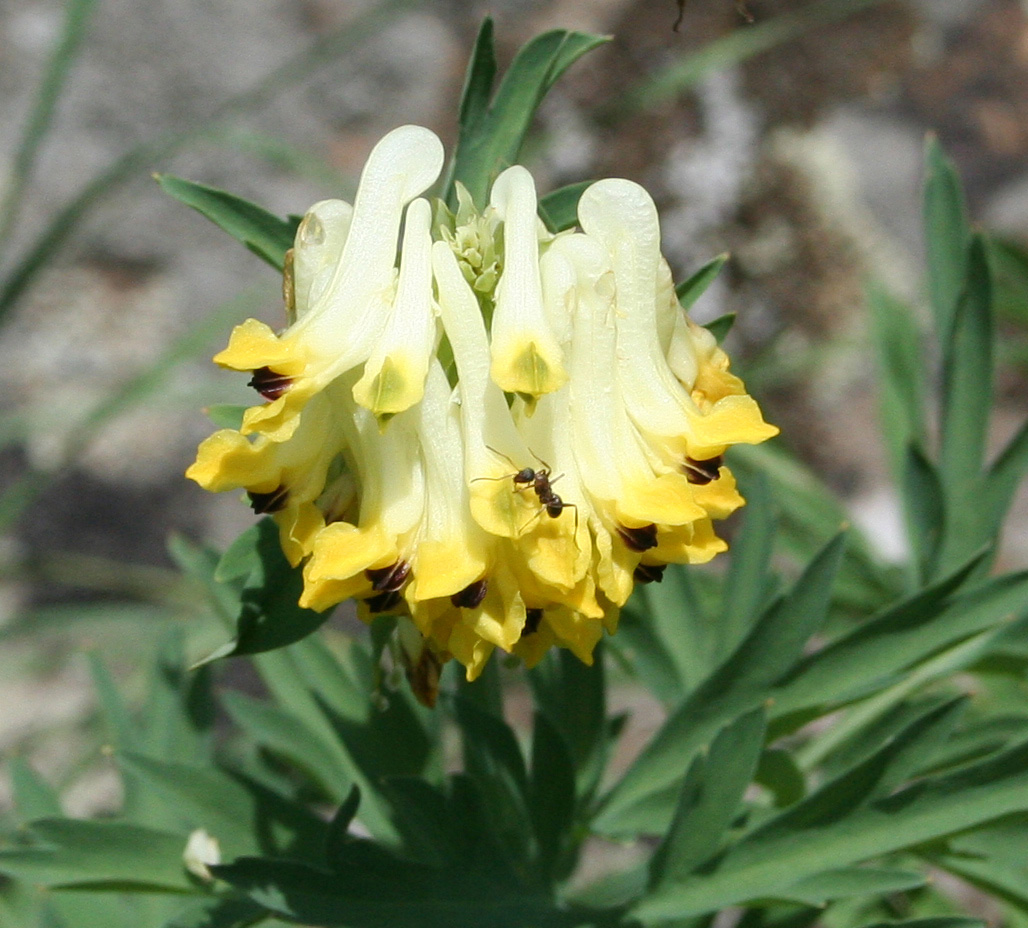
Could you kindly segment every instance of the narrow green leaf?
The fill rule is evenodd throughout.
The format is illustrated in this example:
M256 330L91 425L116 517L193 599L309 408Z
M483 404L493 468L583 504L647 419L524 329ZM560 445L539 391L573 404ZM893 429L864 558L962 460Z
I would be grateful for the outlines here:
M381 0L362 14L348 19L341 27L325 35L261 79L251 87L223 101L212 109L208 117L199 121L188 130L171 132L133 147L96 175L49 221L43 231L0 284L0 324L6 321L14 307L53 259L69 242L96 209L128 182L135 180L160 160L171 156L204 136L229 117L252 110L271 99L285 88L307 80L320 68L336 60L341 52L359 46L382 28L395 22L397 11L411 6L411 0Z
M923 204L929 289L939 342L944 348L950 344L958 302L964 289L969 247L971 236L961 183L955 167L944 153L935 136L929 135L925 150L925 174Z
M932 856L931 862L945 869L974 886L1015 906L1023 913L1028 912L1028 868L1005 861L999 861L988 857L961 857L956 855Z
M567 875L562 858L569 842L576 809L576 783L575 768L566 740L542 711L534 715L531 766L528 787L528 804L538 847L539 869L551 882Z
M594 181L582 181L559 188L541 197L538 204L538 213L550 231L555 233L573 228L578 224L577 210L580 197Z
M987 236L994 283L994 303L998 319L1008 320L1023 326L1028 320L1028 253L1023 244L1015 239L1007 238L991 233Z
M262 522L274 522L268 516L250 526L234 539L217 561L213 574L213 579L220 583L247 578L251 573L259 568L260 562L259 552L262 541L262 534L270 530L261 528Z
M26 188L31 179L41 146L53 123L54 115L72 69L79 56L97 0L68 0L64 5L64 18L59 38L55 44L42 78L36 86L36 94L23 135L14 154L10 176L4 180L4 192L0 206L0 246L6 243L18 220Z
M327 866L331 869L335 869L340 865L345 866L344 858L346 847L350 840L349 829L358 811L361 797L359 787L354 785L341 805L333 816L326 834L324 857Z
M168 536L167 546L169 555L182 572L197 582L205 592L214 613L227 624L233 621L239 610L239 590L219 581L216 572L221 554L209 545L198 544L174 532Z
M528 806L528 775L523 757L514 732L503 719L488 712L473 703L458 697L453 700L454 716L461 733L465 771L481 795L490 830L498 839L511 866L516 868L529 858L533 841L531 812Z
M299 923L334 928L423 928L427 925L445 925L451 928L523 928L527 925L546 927L569 924L569 919L558 919L552 901L517 885L503 886L486 883L476 886L468 876L452 869L445 872L392 858L369 856L334 874L287 861L247 858L216 868L217 876L244 892L261 905Z
M772 685L790 670L802 652L804 645L824 622L833 582L843 550L844 536L835 537L808 566L788 595L771 606L736 651L674 711L606 798L594 826L602 832L616 835L641 830L651 833L665 829L672 809L662 803L655 809L646 805L648 798L671 790L673 796L683 775L683 769L695 752L729 721L765 703Z
M120 822L81 821L66 819L42 819L29 825L31 836L39 842L38 846L0 852L0 871L49 886L75 886L100 888L119 886L152 891L194 891L185 871L182 856L186 846L186 836Z
M593 793L603 772L607 751L607 724L605 703L606 683L603 646L598 646L591 666L584 664L565 649L554 649L529 673L529 681L537 707L561 736L569 749L576 775L578 795L585 799Z
M820 478L776 443L772 442L757 446L735 446L726 457L745 495L756 478L763 476L769 481L778 512L777 543L781 553L806 563L828 539L834 536L841 526L849 523L850 515ZM902 569L881 562L877 551L859 531L851 531L835 588L834 599L837 607L859 615L876 610L907 592L907 580Z
M651 887L658 887L681 879L696 869L718 851L724 835L738 813L744 794L752 779L764 745L765 721L763 709L759 708L742 716L723 728L713 740L707 753L695 757L684 781L670 829L651 861Z
M937 468L924 454L917 445L912 444L907 446L903 467L901 484L908 539L910 543L921 584L929 583L936 576L939 555L946 531L946 500L940 475Z
M62 811L58 794L29 764L24 758L16 757L10 762L10 773L14 805L19 820L22 824L37 819L62 816Z
M979 555L933 585L895 604L801 660L790 675L773 689L774 715L780 716L807 706L827 706L861 695L948 644L1005 621L1022 596L1028 595L1028 575L1009 575L986 582L961 595L955 595L977 567L983 555Z
M967 917L950 917L940 916L874 923L870 925L863 926L863 928L988 928L983 920Z
M130 750L139 746L139 735L128 709L114 681L105 665L98 655L92 653L89 657L92 680L114 746L120 750Z
M847 867L823 872L804 879L785 889L785 897L810 905L823 906L830 901L855 896L870 896L907 891L924 886L928 878L922 873L877 868Z
M684 281L676 286L676 294L683 309L688 311L710 286L730 257L728 253L723 253L706 263ZM724 332L718 339L719 343L734 322L735 314L729 314L709 325L720 323L726 327Z
M983 526L985 534L989 537L995 537L999 532L1008 511L1015 492L1028 470L1028 422L1025 422L1017 432L1008 442L987 472L984 484L984 499L981 504L984 511Z
M617 106L617 113L633 113L655 107L693 87L710 73L736 66L760 54L801 36L810 31L849 17L881 0L815 0L798 9L780 14L764 22L733 30L723 37L705 43L674 58L654 74L634 87Z
M787 751L777 748L769 748L762 753L753 780L773 793L775 806L782 808L790 806L802 800L806 792L806 781L803 773L791 755Z
M732 651L751 629L763 604L767 602L775 584L770 573L770 563L776 528L776 523L769 482L761 475L747 487L747 503L742 527L732 545L728 576L724 586L724 596L718 629L719 633L719 656L724 656Z
M900 480L904 472L909 447L924 448L925 436L924 390L925 378L920 333L913 313L907 305L893 297L879 281L870 281L866 289L879 372L879 399L882 422L881 433L888 447L894 479Z
M309 777L330 800L340 803L350 785L344 765L353 763L335 744L310 730L303 721L285 709L266 702L254 700L229 690L222 697L223 705L233 721L267 751L285 760Z
M627 672L634 674L638 681L666 705L671 706L678 704L688 691L675 660L669 652L666 644L650 620L652 614L648 604L649 600L637 585L629 602L622 608L617 635L608 645L615 657Z
M125 754L120 757L120 763L126 771L141 778L150 790L163 796L176 811L179 820L190 831L202 827L218 840L225 855L231 857L262 852L273 853L289 852L291 856L319 860L327 828L322 820L308 811L306 807L280 796L240 775L233 775L217 768L161 761L139 755Z
M302 570L290 565L282 551L275 522L265 519L257 524L256 545L256 565L248 578L240 599L240 609L236 621L236 635L233 641L219 649L194 666L199 666L224 657L254 654L273 650L298 642L319 628L329 618L330 610L320 613L298 606L303 587Z
M1028 808L1028 744L1022 743L984 762L963 768L951 775L923 780L886 798L848 810L840 799L835 817L806 820L789 810L779 818L791 820L786 828L780 820L753 833L730 850L712 871L668 887L642 901L633 913L644 925L704 913L750 900L771 897L809 875L843 867L919 845Z
M674 697L675 703L713 672L725 656L721 647L720 631L701 592L700 579L696 572L680 565L669 565L665 571L662 582L643 586L637 595L645 604L643 620L660 640L661 648L674 665L676 678L679 682ZM649 685L649 681L642 677L643 685Z
M206 407L204 411L215 427L237 430L241 427L244 413L248 407L242 405L224 404L213 404Z
M205 216L277 270L283 271L286 251L292 247L297 223L282 219L259 206L231 193L168 174L157 174L154 179L166 193Z
M494 26L493 19L487 15L482 22L468 66L459 109L458 122L461 128L477 126L485 116L495 79L497 67L495 55Z
M722 344L734 325L736 320L736 313L727 313L703 325L715 338L718 344Z
M483 110L482 99L487 77L491 77L491 25L483 25L479 44L472 59L466 91L466 104L461 107L473 121L462 121L450 179L445 198L451 208L456 209L455 182L459 181L467 188L476 204L481 208L488 202L488 192L496 175L515 163L536 111L546 93L570 65L590 50L607 41L606 37L556 30L538 35L521 48L505 74L489 106Z
M967 489L976 480L982 468L992 403L993 357L993 331L991 277L985 243L980 235L972 238L967 261L967 276L952 323L952 335L944 356L940 465L944 482L948 490Z
M163 924L160 928L250 928L257 925L267 926L267 910L247 898L229 897L215 897L192 903Z

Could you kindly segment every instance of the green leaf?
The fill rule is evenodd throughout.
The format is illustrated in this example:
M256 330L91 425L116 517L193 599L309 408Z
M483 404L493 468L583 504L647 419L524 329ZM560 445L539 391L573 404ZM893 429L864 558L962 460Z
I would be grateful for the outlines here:
M745 792L753 777L764 744L765 722L763 709L759 708L741 716L723 728L713 740L707 753L695 757L683 783L671 827L651 861L651 889L683 878L715 854L725 833L737 815Z
M994 300L997 318L1015 323L1021 328L1028 322L1028 253L1022 243L990 233L987 237L994 281Z
M423 928L427 925L445 925L449 928L523 928L527 925L546 927L569 923L558 919L552 900L515 885L475 884L474 875L452 870L446 872L387 857L366 855L348 867L332 873L281 860L246 858L214 869L218 877L246 893L260 905L302 924L351 928Z
M229 897L215 897L193 903L164 923L160 928L247 928L259 924L266 927L267 910L247 898Z
M334 802L339 802L352 784L343 770L353 765L352 760L338 746L334 739L328 739L311 731L302 720L284 708L246 697L239 693L230 691L223 695L222 702L229 716L264 749L294 766L313 781L324 795Z
M728 253L723 253L705 264L684 281L676 286L676 294L682 307L686 311L690 310L699 298L709 287L730 257ZM713 332L720 342L735 321L735 314L729 314L709 324L707 328L720 325L725 331L719 336L717 332Z
M664 800L675 794L685 766L696 751L729 721L763 704L775 683L788 672L802 652L804 645L825 621L832 585L842 553L844 535L832 540L809 565L787 596L771 605L733 654L674 711L606 798L594 826L603 833L618 835L640 831L663 831L671 815L671 806Z
M810 875L845 867L928 842L1028 808L1028 743L1019 744L984 762L964 768L947 776L925 779L890 796L864 805L847 806L841 794L833 803L834 815L801 815L790 809L731 848L712 871L663 889L641 902L633 914L646 925L702 913L754 899L772 897Z
M659 647L673 666L676 684L671 701L677 702L711 673L723 658L720 647L720 630L714 621L700 588L701 579L697 573L681 565L669 565L660 583L644 585L637 595L645 604L643 622L659 640ZM638 636L629 635L629 642L637 643ZM641 682L648 686L650 682L642 675Z
M169 555L182 572L196 581L202 587L215 614L227 623L232 622L238 613L240 605L239 593L237 589L219 581L216 572L220 557L219 552L207 545L194 543L183 536L174 533L169 536L167 544Z
M186 836L120 822L81 821L66 819L45 819L30 823L30 836L40 844L29 848L0 851L0 871L49 886L69 886L101 889L132 888L138 891L194 891L183 865Z
M605 704L606 678L604 663L604 649L601 644L595 652L592 665L586 665L565 649L554 649L529 673L528 677L537 707L563 739L569 751L576 774L577 794L584 799L592 795L602 774L607 754L607 725Z
M735 324L737 313L727 313L703 325L703 327L713 334L718 344L722 344L724 340Z
M468 189L474 202L482 209L488 202L488 192L497 175L515 163L536 111L545 94L566 70L581 56L607 41L605 37L555 30L538 35L520 49L503 78L489 106L484 105L495 71L491 22L487 21L482 28L468 72L461 109L461 122L451 175L447 185L445 198L451 209L456 209L455 182L459 181Z
M465 771L482 795L490 831L498 837L512 866L529 858L532 839L531 828L532 816L528 806L528 775L523 757L514 732L505 721L466 699L458 698L453 699L454 715L461 732Z
M232 775L216 768L161 761L139 755L125 754L118 759L122 768L140 778L150 790L162 796L175 811L183 827L190 831L202 827L218 840L225 855L231 857L262 852L272 853L288 851L292 857L320 859L326 831L324 823L301 805L296 804L239 775Z
M155 179L166 193L205 216L273 267L280 271L284 268L286 251L292 247L297 225L295 221L282 219L259 206L231 193L168 174L156 174Z
M736 66L758 55L799 37L816 28L827 26L875 4L881 0L817 0L759 23L736 29L721 37L674 57L654 74L633 87L617 105L616 113L633 114L656 107L695 86L709 74Z
M742 527L733 543L718 629L719 657L727 656L749 632L760 613L761 608L774 594L776 582L769 571L777 523L773 507L769 482L761 475L747 487L747 503Z
M946 500L940 475L937 468L915 444L907 447L901 482L908 539L912 549L920 583L927 583L936 577L940 547L944 540L946 529L945 507Z
M277 649L297 642L318 629L329 618L330 610L320 613L300 607L298 603L303 589L302 569L291 566L282 551L277 527L273 520L266 518L258 522L254 533L245 533L234 543L230 566L247 560L246 546L252 545L254 564L240 598L240 610L236 620L236 637L194 666L199 666L224 657L254 654ZM232 573L235 568L231 566L226 571Z
M242 424L244 413L248 407L243 405L223 404L213 404L206 407L204 411L213 424L219 428L239 430Z
M862 928L987 928L986 922L978 919L967 917L928 917L922 918L875 923Z
M59 796L42 777L38 775L25 759L16 756L10 763L10 773L14 804L19 821L24 824L35 819L58 817L62 814Z
M56 110L72 69L79 56L97 0L69 0L64 5L64 17L60 36L54 46L42 78L36 86L36 94L26 126L14 155L9 176L5 178L5 188L0 206L0 245L5 244L16 225L27 186L33 174L41 146L53 123Z
M398 10L409 8L411 0L382 0L363 13L347 19L341 27L326 34L259 80L255 84L210 108L208 117L199 120L187 131L167 133L132 147L88 181L72 199L56 213L0 285L0 323L6 322L13 308L94 211L128 182L136 180L157 161L167 158L210 133L211 129L231 116L252 110L289 86L308 80L320 68L337 60L341 52L361 45L382 28L393 24Z
M774 797L775 807L788 807L801 800L806 792L806 783L804 775L791 755L787 751L777 748L769 748L762 753L754 777L755 782L771 791Z
M561 861L570 843L570 835L576 811L576 781L574 764L566 740L542 711L534 715L531 767L528 786L528 805L537 842L540 870L551 882L567 874L566 863L574 861Z
M964 290L971 234L959 175L934 136L930 135L926 141L923 209L927 254L929 291L939 342L944 347L950 344L958 303Z
M975 500L955 499L954 495L973 487L981 471L987 439L993 392L993 338L991 277L985 245L980 235L972 239L967 262L967 279L952 322L952 335L944 355L940 469L951 509L978 508ZM956 532L959 522L951 528Z
M841 526L849 524L850 516L833 492L826 487L821 479L782 448L773 442L757 446L734 446L725 456L746 497L755 479L761 476L769 481L778 512L777 541L778 551L805 564L826 541L837 533ZM906 579L901 569L881 563L877 552L860 532L851 530L833 596L836 606L858 615L876 610L906 592Z
M908 306L895 298L876 280L867 285L867 300L871 313L872 329L878 361L880 390L879 395L882 423L881 433L888 447L894 479L899 480L904 473L909 447L924 448L925 438L924 388L925 376L920 333L914 315Z
M807 706L828 706L857 697L891 680L895 675L947 645L1005 621L1013 609L1020 609L1028 592L1028 574L1001 576L955 596L981 560L980 555L931 586L895 604L801 660L788 677L774 688L774 715L781 716Z
M988 537L994 537L999 533L1010 506L1012 499L1028 468L1028 422L1025 422L1018 431L1009 441L987 472L984 482L984 500L980 501L983 514L983 533Z
M541 197L538 204L538 213L550 231L555 233L574 228L578 221L577 210L580 197L594 181L582 181L559 188Z
M349 829L358 811L361 797L359 787L354 785L339 808L333 816L326 834L324 854L325 862L330 869L335 869L337 865L345 865L344 859L347 845L352 839L349 833Z
M901 892L918 888L926 884L928 878L922 873L876 868L848 867L823 872L804 879L794 884L785 891L787 898L810 905L823 906L833 900L855 896L867 896Z
M494 38L494 24L492 18L487 15L482 22L469 62L459 108L458 122L461 127L473 127L478 125L485 116L492 91L497 69Z

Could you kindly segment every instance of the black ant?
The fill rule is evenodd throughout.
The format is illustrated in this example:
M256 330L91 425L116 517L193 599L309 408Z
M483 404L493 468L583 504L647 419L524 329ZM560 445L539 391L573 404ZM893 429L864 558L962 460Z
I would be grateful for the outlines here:
M552 490L552 484L565 475L561 474L551 479L552 470L548 464L532 452L530 452L542 466L538 470L528 467L522 468L515 473L494 478L486 477L474 478L478 480L493 480L512 479L516 492L531 488L536 495L542 507L529 523L522 527L521 532L544 511L550 518L557 519L565 508L573 508L575 512L575 536L577 537L578 508L576 504L564 502L560 496ZM517 466L508 456L489 446L486 446L489 450L508 461L513 467Z

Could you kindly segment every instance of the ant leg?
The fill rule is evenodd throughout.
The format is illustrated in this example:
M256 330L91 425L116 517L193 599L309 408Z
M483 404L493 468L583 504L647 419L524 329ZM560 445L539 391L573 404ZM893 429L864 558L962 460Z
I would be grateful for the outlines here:
M510 474L497 477L478 477L474 478L469 482L488 481L499 481L509 479L517 475L515 474Z
M577 549L578 547L577 536L579 524L578 508L577 504L569 503L563 503L564 508L572 508L575 512L575 524L573 538Z
M517 537L521 537L531 524L540 518L545 509L539 508L531 518L519 528Z
M502 452L490 446L486 445L485 447L490 451L506 460L511 466L517 467L516 463L508 456Z

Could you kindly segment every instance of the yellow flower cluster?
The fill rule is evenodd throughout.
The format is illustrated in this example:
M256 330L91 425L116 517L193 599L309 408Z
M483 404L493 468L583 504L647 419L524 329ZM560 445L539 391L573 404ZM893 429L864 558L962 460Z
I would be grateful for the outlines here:
M578 230L552 235L539 220L533 179L523 167L510 167L495 180L487 209L478 214L465 194L455 215L419 196L435 182L444 164L441 142L427 129L406 125L385 136L368 158L353 206L333 199L315 204L302 220L286 267L286 297L290 326L278 333L253 318L237 327L217 364L253 374L250 383L266 401L247 410L240 430L220 430L205 441L187 475L211 491L246 489L255 512L273 514L289 561L304 568L303 606L322 611L355 596L363 618L385 613L400 615L414 690L431 703L441 662L456 657L473 680L496 647L534 663L553 645L569 648L586 663L605 630L610 634L635 582L658 581L667 563L704 563L726 547L711 525L743 504L721 455L731 444L761 442L774 434L710 334L684 315L660 249L658 217L651 198L637 183L612 179L595 183L580 197Z

